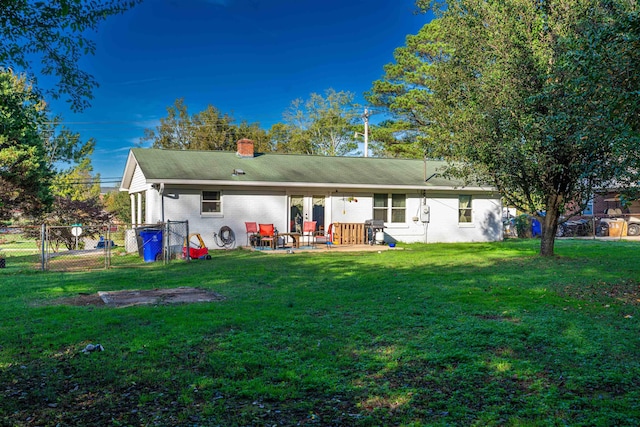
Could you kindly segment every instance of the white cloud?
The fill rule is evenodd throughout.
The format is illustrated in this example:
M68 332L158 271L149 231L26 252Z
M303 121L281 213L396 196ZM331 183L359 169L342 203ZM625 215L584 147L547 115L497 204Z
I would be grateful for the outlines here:
M142 117L138 118L142 120L137 120L133 122L134 126L145 129L154 129L160 125L161 123L160 119L154 118L150 118L146 119Z

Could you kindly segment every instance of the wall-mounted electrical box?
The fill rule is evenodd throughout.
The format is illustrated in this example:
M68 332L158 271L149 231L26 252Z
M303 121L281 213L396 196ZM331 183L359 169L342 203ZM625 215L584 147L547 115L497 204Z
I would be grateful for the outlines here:
M420 221L423 222L428 223L430 220L430 209L429 205L425 205L427 204L421 206L420 211Z

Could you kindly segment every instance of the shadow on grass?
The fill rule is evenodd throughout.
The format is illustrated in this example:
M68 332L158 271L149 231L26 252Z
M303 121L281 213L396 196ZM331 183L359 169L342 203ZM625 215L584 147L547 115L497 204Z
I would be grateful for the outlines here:
M636 287L638 246L559 242L557 258L539 259L535 240L500 244L407 246L403 251L309 254L277 256L243 251L216 253L212 260L178 265L72 274L24 275L10 285L0 288L6 335L0 355L0 381L7 385L1 406L4 423L54 425L58 423L210 425L410 425L511 425L526 424L629 425L640 419L636 402L640 393L634 382L640 372L635 350L640 347L635 320L640 316L637 305L609 291L633 292ZM227 298L214 304L136 307L115 310L104 307L60 307L28 304L83 292L174 287L191 286L215 291ZM99 341L107 351L88 355L78 353L86 344Z

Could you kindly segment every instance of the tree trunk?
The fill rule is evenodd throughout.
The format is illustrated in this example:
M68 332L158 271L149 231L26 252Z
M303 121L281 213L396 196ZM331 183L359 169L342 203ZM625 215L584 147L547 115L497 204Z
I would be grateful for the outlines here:
M542 231L540 251L540 255L545 257L554 256L554 249L556 233L558 227L558 223L560 208L562 206L564 198L558 194L551 194L547 197L546 210L546 214L542 219Z

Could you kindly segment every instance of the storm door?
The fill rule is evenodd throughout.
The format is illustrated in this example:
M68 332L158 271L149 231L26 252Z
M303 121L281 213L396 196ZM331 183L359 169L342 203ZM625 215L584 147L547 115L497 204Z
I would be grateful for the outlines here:
M290 210L289 217L289 232L293 232L302 233L303 227L303 222L308 221L316 221L316 230L324 230L325 212L325 196L321 195L300 194L298 195L291 195L289 201Z

